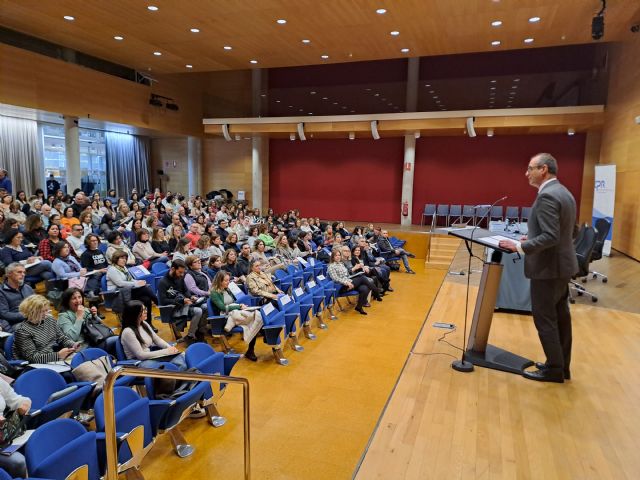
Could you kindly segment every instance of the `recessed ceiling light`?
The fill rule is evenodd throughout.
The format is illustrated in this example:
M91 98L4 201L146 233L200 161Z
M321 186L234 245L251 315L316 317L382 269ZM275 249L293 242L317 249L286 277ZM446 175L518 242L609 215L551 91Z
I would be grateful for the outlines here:
M318 92L314 91L310 91L311 96L312 95L314 95Z
M374 96L377 97L381 94L378 93L375 93Z
M429 92L430 94L434 94L435 92L435 90L430 90Z
M494 79L493 79L489 81L491 82L490 83L494 84L498 81Z
M114 36L113 38L118 41L120 41L124 40L124 37L120 36Z
M503 22L499 20L496 20L491 22L491 26L496 27L497 27L501 26Z
M379 14L384 14L388 11L387 10L383 8L380 8L376 10L376 13Z
M521 81L520 80L520 78L516 78L512 81L517 82Z
M156 6L150 5L147 7L148 10L153 11L157 11L160 9Z
M328 97L322 97L322 100L328 100Z
M279 19L276 21L277 23L282 25L287 23L287 20L283 19Z
M338 105L338 102L333 102L333 105Z
M534 39L532 38L526 38L525 40L524 38L524 43L529 44L534 42Z
M189 64L186 64L185 67L189 69L193 68L193 65Z
M293 105L288 105L288 108L293 108Z
M575 130L573 128L569 128L567 132L568 135L571 136L575 135Z
M325 54L320 56L322 57L320 58L324 59L328 59L329 57L329 56Z
M281 101L279 100L275 100L275 103L281 103Z
M388 106L393 106L393 103L388 103Z
M493 41L491 43L492 46L499 46L501 43L501 41L497 40Z
M350 110L350 113L355 113L355 110Z
M347 109L347 106L343 106L340 108L344 109Z
M308 44L312 42L308 39L303 39L302 42L304 44Z
M261 97L263 98L267 96L265 93L260 94Z
M516 89L519 87L516 85L512 85L511 89L512 87L512 89Z
M68 21L74 21L75 19L75 17L69 15L65 15L63 18Z
M409 48L402 48L401 51L401 53L409 53L410 49L409 51Z
M490 90L496 90L496 88L497 87L494 86L490 87Z
M258 62L257 60L253 59L249 61L251 62L249 63L253 64L257 64Z
M536 16L529 18L528 22L529 21L531 23L536 23L540 21L541 19L540 17Z
M386 98L382 97L384 98L381 98L381 101L386 101Z
M436 96L431 97L434 99L438 99L440 97Z
M426 84L423 86L427 87L431 87L431 84Z
M401 33L398 31L392 31L391 30L390 35L395 36L397 36Z
M153 55L157 56L161 56L162 54L162 53L158 51L154 51L156 52L153 52Z
M313 112L308 112L308 115L313 115Z
M232 50L233 47L228 45L226 45L222 48L225 50Z
M191 27L190 32L195 33L199 33L200 31L200 29L196 28L192 28Z

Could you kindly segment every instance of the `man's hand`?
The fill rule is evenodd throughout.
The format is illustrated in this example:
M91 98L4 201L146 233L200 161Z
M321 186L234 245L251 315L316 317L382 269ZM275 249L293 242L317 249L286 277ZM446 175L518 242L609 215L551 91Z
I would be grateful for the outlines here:
M513 241L509 240L500 240L499 245L500 248L513 252L517 251L516 245Z
M524 235L520 237L520 242L523 242L528 240L528 236L526 235Z

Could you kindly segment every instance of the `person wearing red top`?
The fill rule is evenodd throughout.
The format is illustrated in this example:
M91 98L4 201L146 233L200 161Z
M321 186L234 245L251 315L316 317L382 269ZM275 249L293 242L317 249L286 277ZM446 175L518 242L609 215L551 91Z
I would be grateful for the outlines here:
M48 237L40 241L38 245L38 251L40 256L45 260L54 261L53 252L56 245L61 241L63 241L60 235L60 227L55 224L50 224L47 230Z
M200 225L196 222L194 222L190 227L189 231L185 236L185 238L187 238L191 241L190 248L194 250L197 246L198 240L199 240L201 236L200 231Z

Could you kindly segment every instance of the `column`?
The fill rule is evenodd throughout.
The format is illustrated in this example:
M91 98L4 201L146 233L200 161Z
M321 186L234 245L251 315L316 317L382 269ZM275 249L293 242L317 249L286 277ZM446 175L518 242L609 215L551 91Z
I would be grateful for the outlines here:
M413 132L405 135L404 150L403 175L402 183L401 210L404 211L406 203L407 215L401 214L401 225L411 225L412 219L413 192L415 159L416 139ZM419 76L419 57L408 58L407 74L406 97L406 101L405 112L415 112L417 109Z
M205 194L202 190L201 159L201 146L202 140L198 137L189 136L187 140L188 177L188 187L189 195Z
M268 143L268 139L263 139L261 136L255 135L252 138L252 204L253 208L258 208L262 210L263 206L262 198L263 194L262 184L263 170L263 142Z
M405 135L404 150L403 176L402 183L402 205L401 207L404 211L404 204L407 203L408 213L407 215L401 215L401 225L411 225L412 221L413 187L415 160L415 155L416 137L412 134L408 135Z
M66 175L67 193L71 195L76 188L81 188L80 150L79 145L79 134L78 119L75 117L64 117L65 137Z

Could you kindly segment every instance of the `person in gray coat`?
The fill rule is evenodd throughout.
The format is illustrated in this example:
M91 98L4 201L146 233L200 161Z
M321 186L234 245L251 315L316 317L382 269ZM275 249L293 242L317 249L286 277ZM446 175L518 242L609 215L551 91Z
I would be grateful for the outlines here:
M32 287L24 282L26 271L25 266L15 261L6 267L5 280L0 287L0 330L9 333L14 333L15 327L24 321L25 317L19 312L18 308L21 302L26 298L34 294Z
M531 158L526 174L531 186L538 188L538 195L533 205L528 225L528 236L522 238L519 245L514 242L505 240L499 243L502 248L525 254L525 276L531 280L530 287L532 310L534 321L546 358L546 363L536 363L537 370L523 372L524 377L533 380L562 383L570 378L570 367L572 340L571 318L568 301L568 286L570 279L579 271L573 240L573 236L576 219L576 204L573 196L557 179L558 166L555 158L547 153L540 153Z

